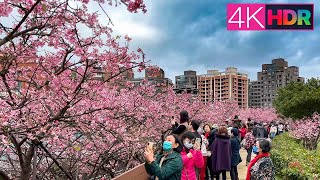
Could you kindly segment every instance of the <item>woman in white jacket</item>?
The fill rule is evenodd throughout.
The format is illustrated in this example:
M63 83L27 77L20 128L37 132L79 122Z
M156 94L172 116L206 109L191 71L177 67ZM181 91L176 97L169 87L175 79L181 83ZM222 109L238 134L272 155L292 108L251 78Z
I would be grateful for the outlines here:
M272 140L275 136L277 132L277 127L273 124L272 123L270 130L270 137Z
M205 137L203 129L203 128L208 125L204 125L206 126L200 126L201 130L198 130L199 134L201 134L202 142L201 146L201 150L204 162L204 167L200 169L200 176L199 180L205 180L206 173L206 169L207 157L211 155L211 152L207 150L209 143L208 139Z

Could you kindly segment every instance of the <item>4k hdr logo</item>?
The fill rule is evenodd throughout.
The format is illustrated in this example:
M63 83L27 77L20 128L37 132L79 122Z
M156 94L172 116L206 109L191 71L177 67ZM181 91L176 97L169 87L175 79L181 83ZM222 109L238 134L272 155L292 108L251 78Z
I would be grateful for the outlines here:
M314 15L314 8L313 4L227 4L227 29L230 30L314 30L314 21L313 23Z

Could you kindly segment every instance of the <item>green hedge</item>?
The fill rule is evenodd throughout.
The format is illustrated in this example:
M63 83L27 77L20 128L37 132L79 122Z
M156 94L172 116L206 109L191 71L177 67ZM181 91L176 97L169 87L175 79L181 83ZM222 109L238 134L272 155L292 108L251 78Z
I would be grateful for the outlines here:
M278 136L274 139L272 144L273 146L271 153L271 157L273 162L276 169L276 174L286 179L293 180L313 180L320 179L320 148L316 151L310 151L305 149L302 144L301 144L295 139L291 137L287 134L282 135Z

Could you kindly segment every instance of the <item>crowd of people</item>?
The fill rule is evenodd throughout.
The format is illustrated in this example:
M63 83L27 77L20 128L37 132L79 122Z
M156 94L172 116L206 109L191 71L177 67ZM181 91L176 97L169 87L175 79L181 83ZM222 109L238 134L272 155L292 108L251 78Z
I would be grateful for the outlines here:
M172 133L164 138L160 153L155 154L152 149L146 147L144 155L146 160L145 167L146 171L151 175L150 179L159 180L206 180L221 179L225 180L228 172L232 180L238 180L238 166L242 161L240 154L240 149L244 148L247 152L246 162L247 170L246 180L256 180L260 179L273 180L275 177L275 172L273 164L270 158L271 142L275 136L289 130L289 126L287 123L273 122L269 124L253 122L250 118L245 123L236 117L232 120L226 120L224 124L213 124L205 123L195 120L190 120L187 110L180 112L180 123L173 118L172 123ZM252 153L256 156L251 160Z

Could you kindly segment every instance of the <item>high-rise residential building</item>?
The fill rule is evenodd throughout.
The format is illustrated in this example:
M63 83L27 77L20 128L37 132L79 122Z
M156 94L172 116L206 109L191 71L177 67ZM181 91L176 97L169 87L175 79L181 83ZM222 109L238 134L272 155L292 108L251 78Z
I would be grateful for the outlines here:
M249 81L249 107L252 107L261 108L262 106L261 100L262 86L260 81Z
M248 75L237 71L237 68L232 67L228 67L224 72L220 72L217 70L208 70L206 74L197 76L197 85L198 91L199 96L203 102L208 103L206 102L219 101L233 100L238 102L239 107L246 108L248 107Z
M190 70L186 71L185 70L183 75L175 76L175 86L174 91L179 94L180 93L184 92L192 94L197 94L197 75L196 71Z
M262 64L262 71L257 73L258 77L258 81L251 81L249 84L249 107L272 107L272 102L276 97L278 88L284 87L291 81L300 81L304 82L304 78L299 77L299 68L295 66L288 66L288 62L281 58L276 58L278 59L273 59L271 64Z
M104 68L97 66L98 67L94 67L94 71L93 72L95 73L94 78L97 80L106 81L108 85L114 85L125 86L126 82L134 78L134 74L133 69L127 69L123 67L120 67L118 72L115 72L112 74L106 71ZM109 81L110 80L112 81Z
M152 66L145 69L145 78L165 78L165 73L163 69L156 66Z
M157 90L162 90L173 86L172 80L168 78L165 78L165 73L163 69L156 67L150 67L145 70L145 78L138 78L128 79L136 86L140 86L144 79L145 80L146 80L155 86Z

